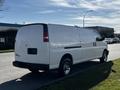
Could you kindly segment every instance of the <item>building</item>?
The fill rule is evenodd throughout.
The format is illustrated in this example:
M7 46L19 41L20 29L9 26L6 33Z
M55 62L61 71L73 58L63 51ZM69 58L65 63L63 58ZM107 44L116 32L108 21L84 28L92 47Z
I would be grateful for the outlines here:
M0 23L0 49L13 49L14 47L15 39L17 31L22 25L16 24Z
M99 26L93 26L89 27L85 27L88 28L92 28L90 29L95 30L99 32L102 37L109 38L113 38L114 36L114 28L105 27Z

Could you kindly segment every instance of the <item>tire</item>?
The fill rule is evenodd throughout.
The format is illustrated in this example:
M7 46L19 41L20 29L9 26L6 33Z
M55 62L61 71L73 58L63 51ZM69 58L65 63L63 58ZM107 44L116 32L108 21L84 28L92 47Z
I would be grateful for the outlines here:
M102 57L100 59L100 63L102 63L107 62L108 56L108 52L106 51L104 51Z
M70 58L66 58L62 59L62 62L60 63L59 72L60 76L65 76L69 74L70 74L71 70L72 63Z
M29 72L30 71L33 73L38 73L40 71L36 69L33 69L29 68Z

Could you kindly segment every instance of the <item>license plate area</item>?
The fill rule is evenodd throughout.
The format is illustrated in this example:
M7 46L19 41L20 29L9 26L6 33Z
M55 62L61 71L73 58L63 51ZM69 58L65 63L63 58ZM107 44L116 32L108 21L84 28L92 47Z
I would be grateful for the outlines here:
M28 48L27 51L27 53L33 55L37 55L37 48Z

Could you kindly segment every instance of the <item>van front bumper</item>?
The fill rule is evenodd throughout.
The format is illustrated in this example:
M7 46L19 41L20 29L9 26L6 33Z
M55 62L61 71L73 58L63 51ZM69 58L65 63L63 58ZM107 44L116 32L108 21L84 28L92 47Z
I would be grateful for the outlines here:
M32 67L32 69L45 70L49 70L49 65L47 64L41 64L29 63L17 61L15 61L12 63L14 64L12 65L17 67L31 69Z

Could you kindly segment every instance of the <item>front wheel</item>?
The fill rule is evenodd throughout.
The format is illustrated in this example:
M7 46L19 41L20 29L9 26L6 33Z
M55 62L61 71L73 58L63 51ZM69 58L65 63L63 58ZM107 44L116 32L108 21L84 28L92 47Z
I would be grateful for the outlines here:
M100 63L102 63L107 62L108 56L108 52L106 51L104 51L102 57L100 59Z

